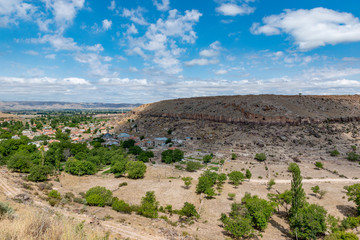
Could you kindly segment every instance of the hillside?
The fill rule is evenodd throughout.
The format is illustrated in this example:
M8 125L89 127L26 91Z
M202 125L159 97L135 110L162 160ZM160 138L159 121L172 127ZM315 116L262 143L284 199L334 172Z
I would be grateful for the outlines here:
M141 116L164 117L199 120L208 120L216 122L239 123L288 123L297 124L311 122L322 122L328 120L339 122L354 120L360 120L360 95L348 96L290 96L268 95L249 95L245 96L229 96L205 97L170 100L153 103L144 105L134 110L135 114Z
M117 103L83 103L63 102L41 101L13 101L9 102L5 101L0 101L0 110L40 110L38 109L45 110L50 110L73 109L122 109L126 108L127 109L136 107L141 105L139 104Z

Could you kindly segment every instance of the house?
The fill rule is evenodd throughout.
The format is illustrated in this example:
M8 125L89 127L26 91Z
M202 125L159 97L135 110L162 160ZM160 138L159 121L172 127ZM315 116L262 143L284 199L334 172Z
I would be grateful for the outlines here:
M165 143L167 140L167 138L165 137L158 137L160 138L155 138L154 141L154 146L161 146L165 145Z
M117 137L118 139L123 140L127 140L132 136L130 134L126 133L120 133Z

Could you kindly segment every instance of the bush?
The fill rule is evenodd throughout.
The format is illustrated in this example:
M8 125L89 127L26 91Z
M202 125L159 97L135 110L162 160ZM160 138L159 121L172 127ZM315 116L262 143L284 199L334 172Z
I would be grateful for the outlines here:
M352 201L356 204L358 213L359 216L360 214L360 184L354 184L350 186L346 186L343 188L347 191L346 195L350 198L348 198L348 201Z
M315 162L315 164L314 164L316 168L321 169L323 168L323 163L319 162Z
M120 176L126 172L126 167L127 161L125 160L121 160L123 161L116 161L112 166L110 169L110 172L114 174L115 174L116 178L118 176Z
M95 164L89 161L80 161L73 157L70 157L66 162L65 167L65 171L73 175L81 176L86 175L91 175L95 174L97 170Z
M103 207L105 206L105 201L103 197L98 194L91 194L86 197L86 201L88 205L92 206L96 206Z
M131 161L126 164L126 171L128 175L128 177L132 179L136 179L143 178L146 172L147 167L146 166L143 162L139 161L134 162L132 161Z
M30 158L28 156L18 153L10 157L7 163L7 167L11 170L18 172L27 173L29 172L31 164Z
M228 174L229 179L232 183L233 184L236 186L238 186L245 178L244 174L242 172L238 171L234 171Z
M200 216L196 210L195 206L193 204L186 202L185 202L183 207L180 211L180 215L183 216L184 216L188 218L193 218L191 217L199 218Z
M237 156L234 152L231 157L232 160L236 160L237 158Z
M330 152L330 156L334 156L333 157L341 155L340 154L340 152L336 149Z
M354 152L351 152L347 153L347 159L350 161L359 161L360 157L360 155Z
M357 228L360 224L360 217L347 217L346 219L345 217L341 223L341 226L344 230Z
M144 196L142 199L141 204L138 210L138 212L139 214L148 218L157 218L158 216L158 207L159 203L156 200L155 194L152 190L151 192L146 192L145 198Z
M52 190L48 193L48 197L51 198L57 199L61 199L61 194L56 190Z
M162 152L161 156L162 162L164 162L168 164L175 162L178 162L182 160L184 156L184 152L178 149L174 149L176 150L167 150Z
M213 158L213 156L211 155L207 155L203 156L203 162L206 163L210 163Z
M132 210L131 206L124 201L122 200L118 200L120 199L115 198L112 204L112 209L116 211L125 213L129 214L133 211Z
M144 151L140 148L142 147L137 146L134 146L130 147L128 152L129 154L138 155L142 153Z
M112 197L112 192L104 187L97 186L92 188L91 188L86 192L85 197L87 202L89 203L88 198L90 198L90 202L92 202L88 205L92 205L93 204L98 206L102 205L102 201L104 205L107 205L111 207L113 195ZM91 196L93 195L98 195L96 196ZM100 196L101 200L99 198Z
M325 237L324 240L359 240L359 239L356 235L356 234L349 232L337 231L339 232L332 233L332 234Z
M196 192L199 193L205 193L205 192L208 188L212 188L213 184L212 180L209 177L205 176L200 176L198 179L198 183L196 187Z
M292 230L292 234L300 239L318 239L319 236L324 234L327 228L326 223L326 217L327 213L325 209L321 206L314 204L309 205L305 205L304 207L298 209L297 213L290 217L289 222L290 222L290 226Z
M248 169L246 169L246 172L245 177L250 180L252 176L252 174L250 170Z
M233 200L236 196L236 194L234 193L228 193L228 196L229 200Z
M0 219L4 217L8 217L12 215L14 212L13 208L12 208L6 203L0 202Z
M291 173L298 169L298 165L295 163L290 163L288 167L288 172L292 172Z
M255 155L255 159L259 161L264 161L268 158L267 157L265 153L258 153Z
M48 173L49 175L51 171L51 168L48 166L37 165L33 165L30 169L30 173L28 176L28 180L35 182L39 182L46 181L48 177Z
M189 172L195 172L203 167L203 165L202 164L198 162L188 161L186 164L186 166L185 170Z

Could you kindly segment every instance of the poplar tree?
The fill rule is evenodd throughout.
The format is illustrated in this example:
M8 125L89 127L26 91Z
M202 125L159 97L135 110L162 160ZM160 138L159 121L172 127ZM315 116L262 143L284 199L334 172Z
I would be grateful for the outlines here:
M302 181L301 172L299 166L298 167L297 163L292 172L291 192L292 194L292 203L290 211L290 215L292 216L296 215L300 208L303 208L305 204L305 193L302 187Z

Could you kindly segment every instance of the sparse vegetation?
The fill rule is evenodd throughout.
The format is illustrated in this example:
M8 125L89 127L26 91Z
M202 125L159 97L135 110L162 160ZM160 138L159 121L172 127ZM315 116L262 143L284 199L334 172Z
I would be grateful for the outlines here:
M267 158L267 157L265 153L258 153L255 155L255 159L262 162L263 160L264 162Z

